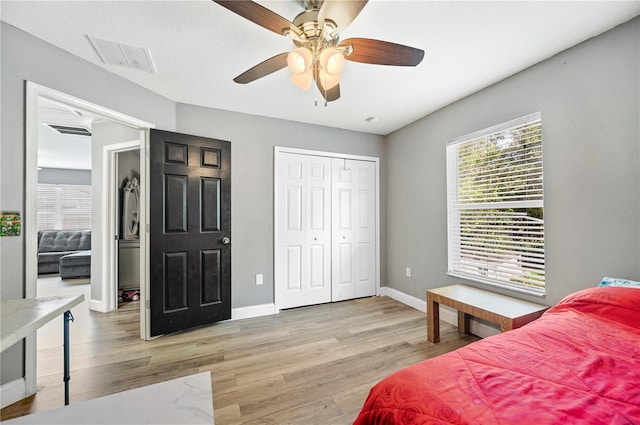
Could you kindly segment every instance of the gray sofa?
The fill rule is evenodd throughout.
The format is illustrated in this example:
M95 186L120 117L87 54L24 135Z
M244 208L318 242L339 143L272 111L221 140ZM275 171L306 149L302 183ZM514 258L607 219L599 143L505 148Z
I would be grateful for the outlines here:
M47 230L38 232L38 274L59 273L62 279L71 278L90 277L91 251L91 230L85 230L71 231L67 230Z

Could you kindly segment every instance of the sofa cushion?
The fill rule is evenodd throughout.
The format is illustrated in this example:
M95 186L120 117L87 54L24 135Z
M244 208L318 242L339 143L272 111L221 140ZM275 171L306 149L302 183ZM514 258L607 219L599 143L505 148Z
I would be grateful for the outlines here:
M60 258L59 263L59 274L62 279L73 278L90 277L91 271L91 251L81 251L66 255Z
M38 256L38 262L41 264L53 263L57 264L60 258L67 255L74 253L78 251L63 251L59 252L54 252L40 253Z
M49 231L42 231L39 237L39 245L38 249L39 253L87 250L91 250L91 231L89 230L70 231L56 230Z
M65 255L60 258L60 266L66 266L85 265L90 264L91 256L91 251L81 251Z

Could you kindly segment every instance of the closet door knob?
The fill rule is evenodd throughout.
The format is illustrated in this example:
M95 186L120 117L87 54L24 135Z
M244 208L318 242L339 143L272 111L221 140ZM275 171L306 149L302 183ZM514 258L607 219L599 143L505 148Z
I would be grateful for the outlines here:
M228 245L230 242L230 238L226 236L222 238L222 242L224 245Z

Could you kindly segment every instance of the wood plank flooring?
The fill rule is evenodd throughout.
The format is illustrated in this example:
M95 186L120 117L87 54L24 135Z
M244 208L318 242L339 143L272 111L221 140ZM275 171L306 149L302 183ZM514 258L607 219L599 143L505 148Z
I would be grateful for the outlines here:
M428 343L425 314L386 297L368 298L283 311L278 315L219 323L211 326L170 335L151 341L143 341L138 338L138 305L134 302L116 312L105 314L81 310L71 326L71 403L90 399L203 371L211 371L215 420L217 425L234 424L350 424L356 417L371 387L388 374L424 359L461 347L479 338L458 335L455 327L442 323L440 344ZM1 410L1 420L63 406L61 330L43 328L38 337L38 394Z

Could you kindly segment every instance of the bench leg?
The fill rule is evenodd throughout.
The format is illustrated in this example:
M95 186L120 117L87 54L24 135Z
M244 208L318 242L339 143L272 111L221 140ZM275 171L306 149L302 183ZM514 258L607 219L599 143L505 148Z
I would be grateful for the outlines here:
M470 332L470 322L471 316L468 314L458 311L458 332L462 334L469 334Z
M439 303L434 301L430 299L429 295L427 293L427 338L429 342L436 343L440 342L439 327Z

